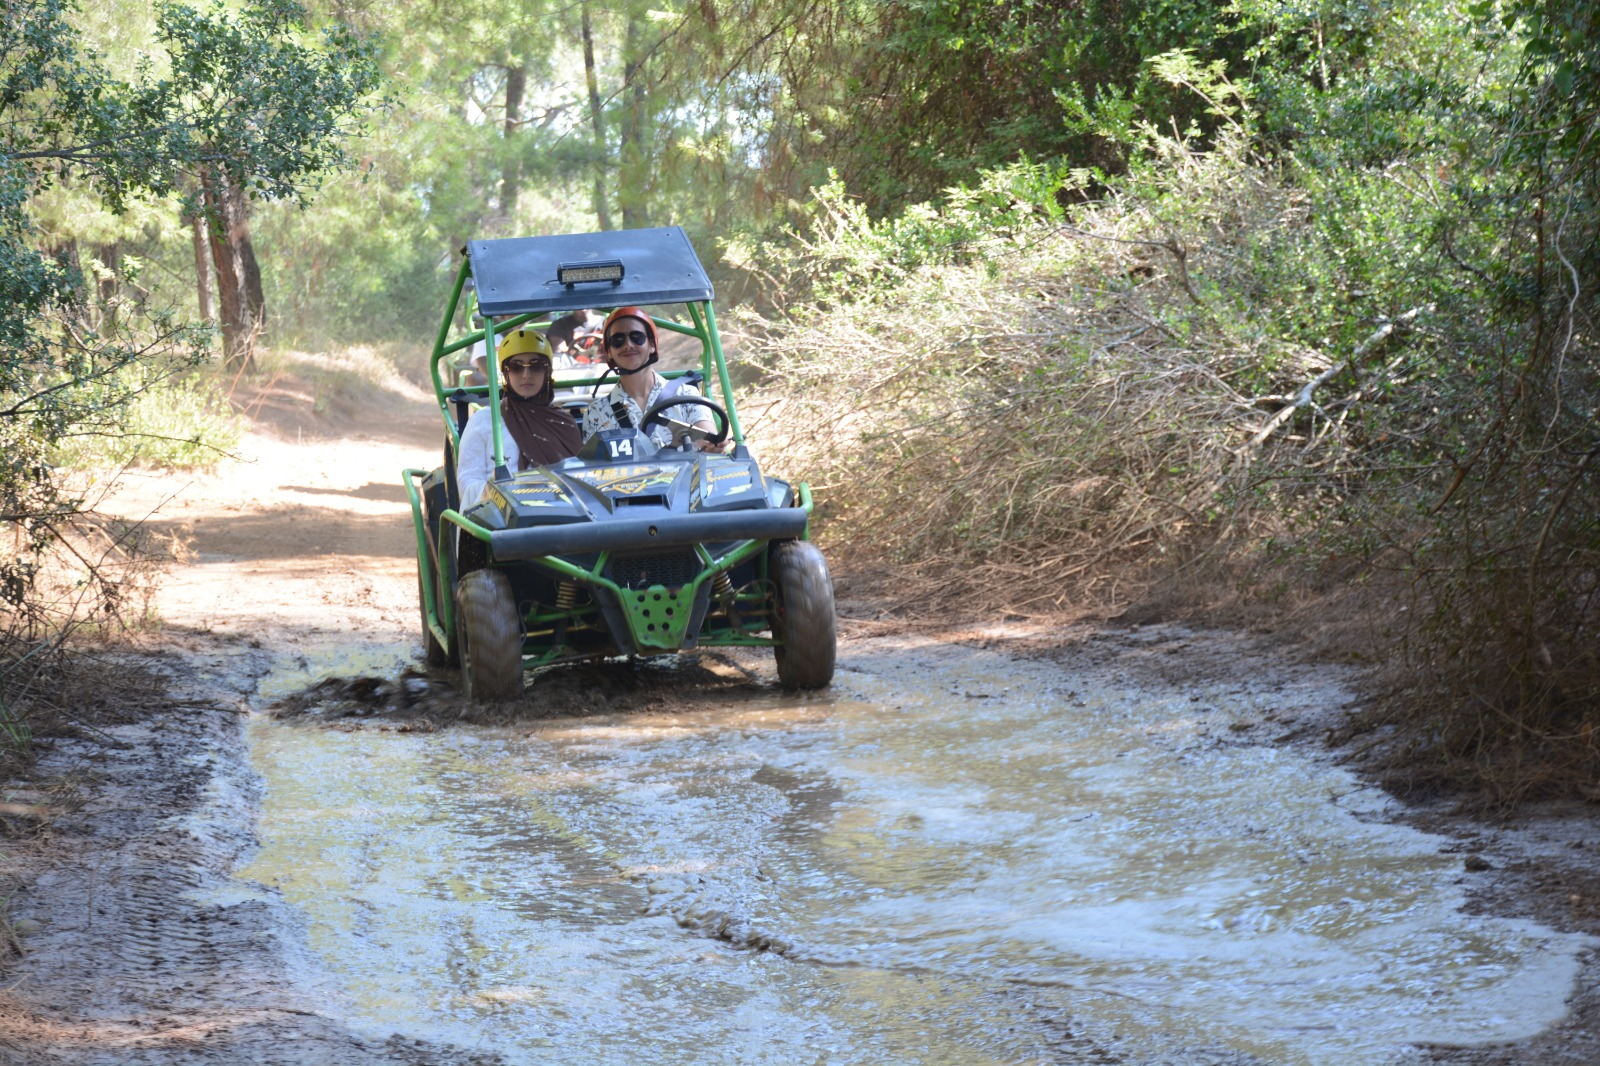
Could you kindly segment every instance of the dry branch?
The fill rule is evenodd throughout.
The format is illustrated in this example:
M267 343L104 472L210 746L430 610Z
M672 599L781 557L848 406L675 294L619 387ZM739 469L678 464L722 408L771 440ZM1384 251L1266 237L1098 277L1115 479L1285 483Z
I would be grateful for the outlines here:
M1245 450L1252 452L1258 450L1276 430L1291 418L1301 408L1312 406L1314 391L1345 369L1354 370L1361 359L1377 345L1391 336L1398 328L1411 325L1424 308L1418 306L1392 320L1386 321L1354 349L1348 359L1329 367L1303 386L1286 405L1274 413L1248 443Z

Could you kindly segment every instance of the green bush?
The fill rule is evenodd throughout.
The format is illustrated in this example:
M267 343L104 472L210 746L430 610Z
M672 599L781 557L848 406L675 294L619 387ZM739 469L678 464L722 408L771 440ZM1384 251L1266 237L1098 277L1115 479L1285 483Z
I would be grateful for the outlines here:
M125 389L129 398L115 426L81 427L67 436L53 457L59 465L73 467L137 465L147 467L203 468L212 466L232 453L241 435L241 422L227 401L223 384L213 372L185 371L152 381L147 367L129 367L120 372L117 388Z

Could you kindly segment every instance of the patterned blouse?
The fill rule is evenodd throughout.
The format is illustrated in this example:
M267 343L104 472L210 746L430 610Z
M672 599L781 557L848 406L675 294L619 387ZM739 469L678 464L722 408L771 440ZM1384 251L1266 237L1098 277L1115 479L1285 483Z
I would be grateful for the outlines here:
M609 393L595 397L586 408L582 421L583 435L585 442L601 431L621 428L612 408L612 399L621 399L635 429L642 423L645 412L655 405L662 391L669 382L658 374L646 406L642 408L623 390L620 382L613 386ZM667 409L665 416L676 421L692 424L698 421L711 421L707 408L691 404L677 404ZM663 447L671 445L671 430L659 422L649 428L647 434L657 446ZM677 395L683 397L698 397L702 394L692 385L684 384L679 387Z

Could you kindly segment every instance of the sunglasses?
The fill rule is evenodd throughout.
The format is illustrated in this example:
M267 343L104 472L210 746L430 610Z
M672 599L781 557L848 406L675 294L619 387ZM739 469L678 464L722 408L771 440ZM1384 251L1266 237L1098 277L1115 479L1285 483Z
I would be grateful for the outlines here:
M620 331L609 335L606 341L611 349L619 349L630 343L636 346L642 346L648 341L648 336L644 331L635 330L624 333Z
M503 364L503 369L509 374L543 372L549 369L548 363L541 361L509 361Z

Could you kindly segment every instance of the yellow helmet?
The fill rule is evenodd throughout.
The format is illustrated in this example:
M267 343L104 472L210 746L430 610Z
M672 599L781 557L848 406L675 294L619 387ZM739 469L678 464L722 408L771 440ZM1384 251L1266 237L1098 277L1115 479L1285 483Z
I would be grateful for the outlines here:
M502 364L511 357L533 353L543 356L547 362L553 359L553 351L545 335L531 328L513 330L505 336L498 346L497 355L498 361Z

